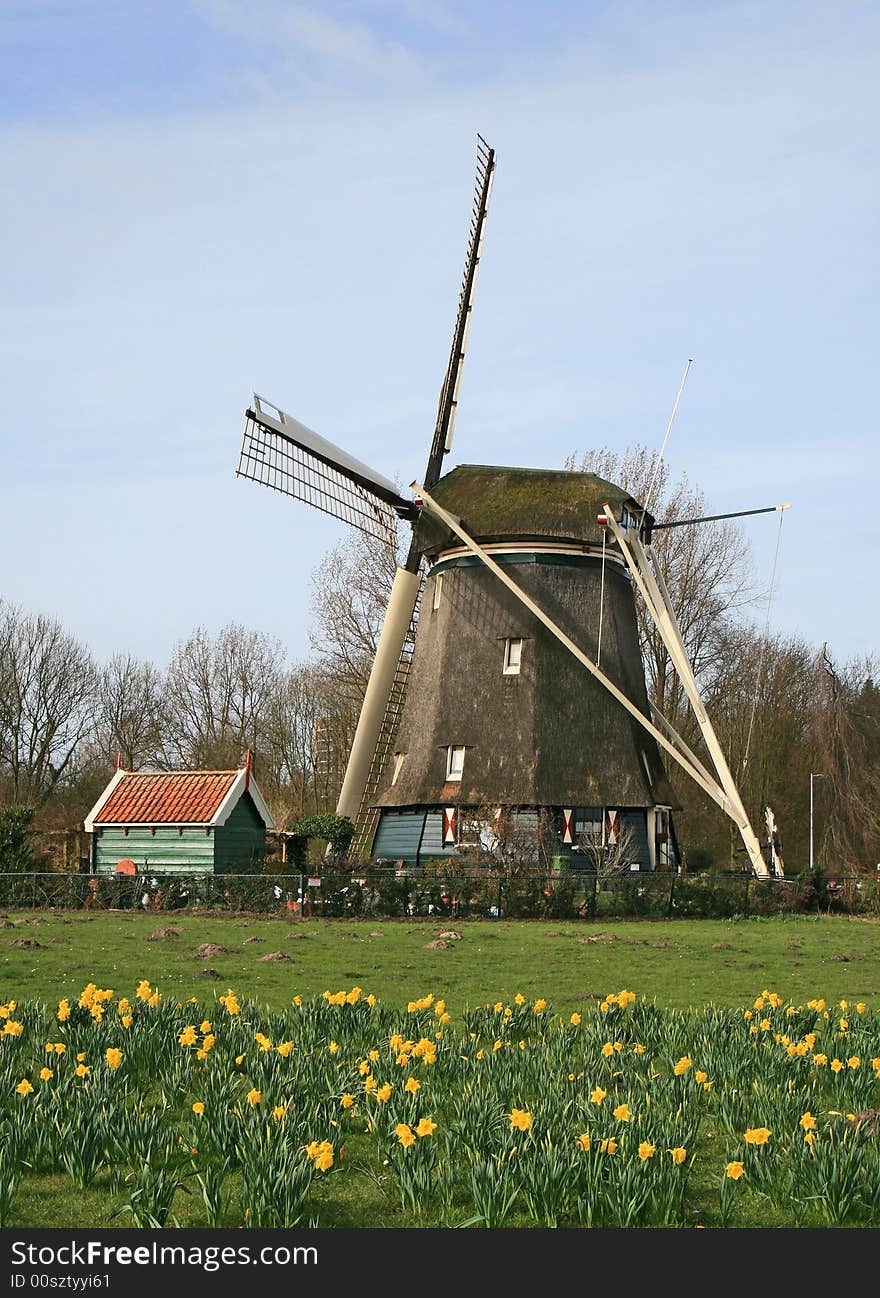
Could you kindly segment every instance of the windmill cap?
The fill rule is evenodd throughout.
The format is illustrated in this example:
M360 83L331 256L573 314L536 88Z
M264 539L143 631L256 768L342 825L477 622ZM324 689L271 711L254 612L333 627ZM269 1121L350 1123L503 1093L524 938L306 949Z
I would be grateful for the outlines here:
M477 539L565 539L585 544L602 542L607 524L606 505L617 513L625 507L641 515L641 507L625 489L592 473L484 465L460 465L441 478L430 491L440 506L462 522L467 531ZM417 526L417 541L422 552L435 552L448 546L452 536L440 521L423 512ZM646 514L645 522L648 526L655 520Z

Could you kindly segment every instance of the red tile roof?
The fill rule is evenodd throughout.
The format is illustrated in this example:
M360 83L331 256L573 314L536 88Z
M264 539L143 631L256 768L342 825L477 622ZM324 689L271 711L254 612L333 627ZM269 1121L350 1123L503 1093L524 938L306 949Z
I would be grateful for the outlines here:
M212 820L237 777L239 771L214 771L182 772L126 772L95 818L95 824L178 824L183 823L206 824Z

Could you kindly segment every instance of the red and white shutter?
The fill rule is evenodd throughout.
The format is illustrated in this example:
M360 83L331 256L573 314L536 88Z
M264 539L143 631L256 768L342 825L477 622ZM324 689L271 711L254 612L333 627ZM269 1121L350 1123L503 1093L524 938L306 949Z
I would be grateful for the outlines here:
M615 809L606 809L605 814L605 841L607 846L614 846L617 844L619 825L619 811Z
M563 824L562 833L562 842L565 844L573 844L573 809L562 809L562 820Z
M443 839L444 845L454 844L456 840L456 807L447 807L444 809L443 830Z

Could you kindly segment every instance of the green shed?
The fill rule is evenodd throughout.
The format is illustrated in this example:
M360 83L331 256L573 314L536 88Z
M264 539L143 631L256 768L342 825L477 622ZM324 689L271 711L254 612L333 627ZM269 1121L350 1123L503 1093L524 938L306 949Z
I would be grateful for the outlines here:
M136 771L118 770L85 821L85 830L91 834L91 871L104 875L143 873L186 874L245 873L259 869L265 856L266 832L275 824L247 766L235 771Z

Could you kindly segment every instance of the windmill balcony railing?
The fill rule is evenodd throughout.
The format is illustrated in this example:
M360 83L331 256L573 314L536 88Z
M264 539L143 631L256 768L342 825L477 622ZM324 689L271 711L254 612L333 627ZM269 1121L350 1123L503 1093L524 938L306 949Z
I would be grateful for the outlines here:
M297 921L310 918L499 919L723 918L820 912L880 916L880 878L870 873L825 882L803 877L775 881L724 873L685 875L662 873L602 877L582 871L540 872L531 869L517 875L445 870L441 861L434 870L411 872L391 867L345 868L315 867L314 873L162 874L120 877L65 873L0 873L0 908L7 911L38 910L122 911L152 913L176 910L222 913L251 913Z

